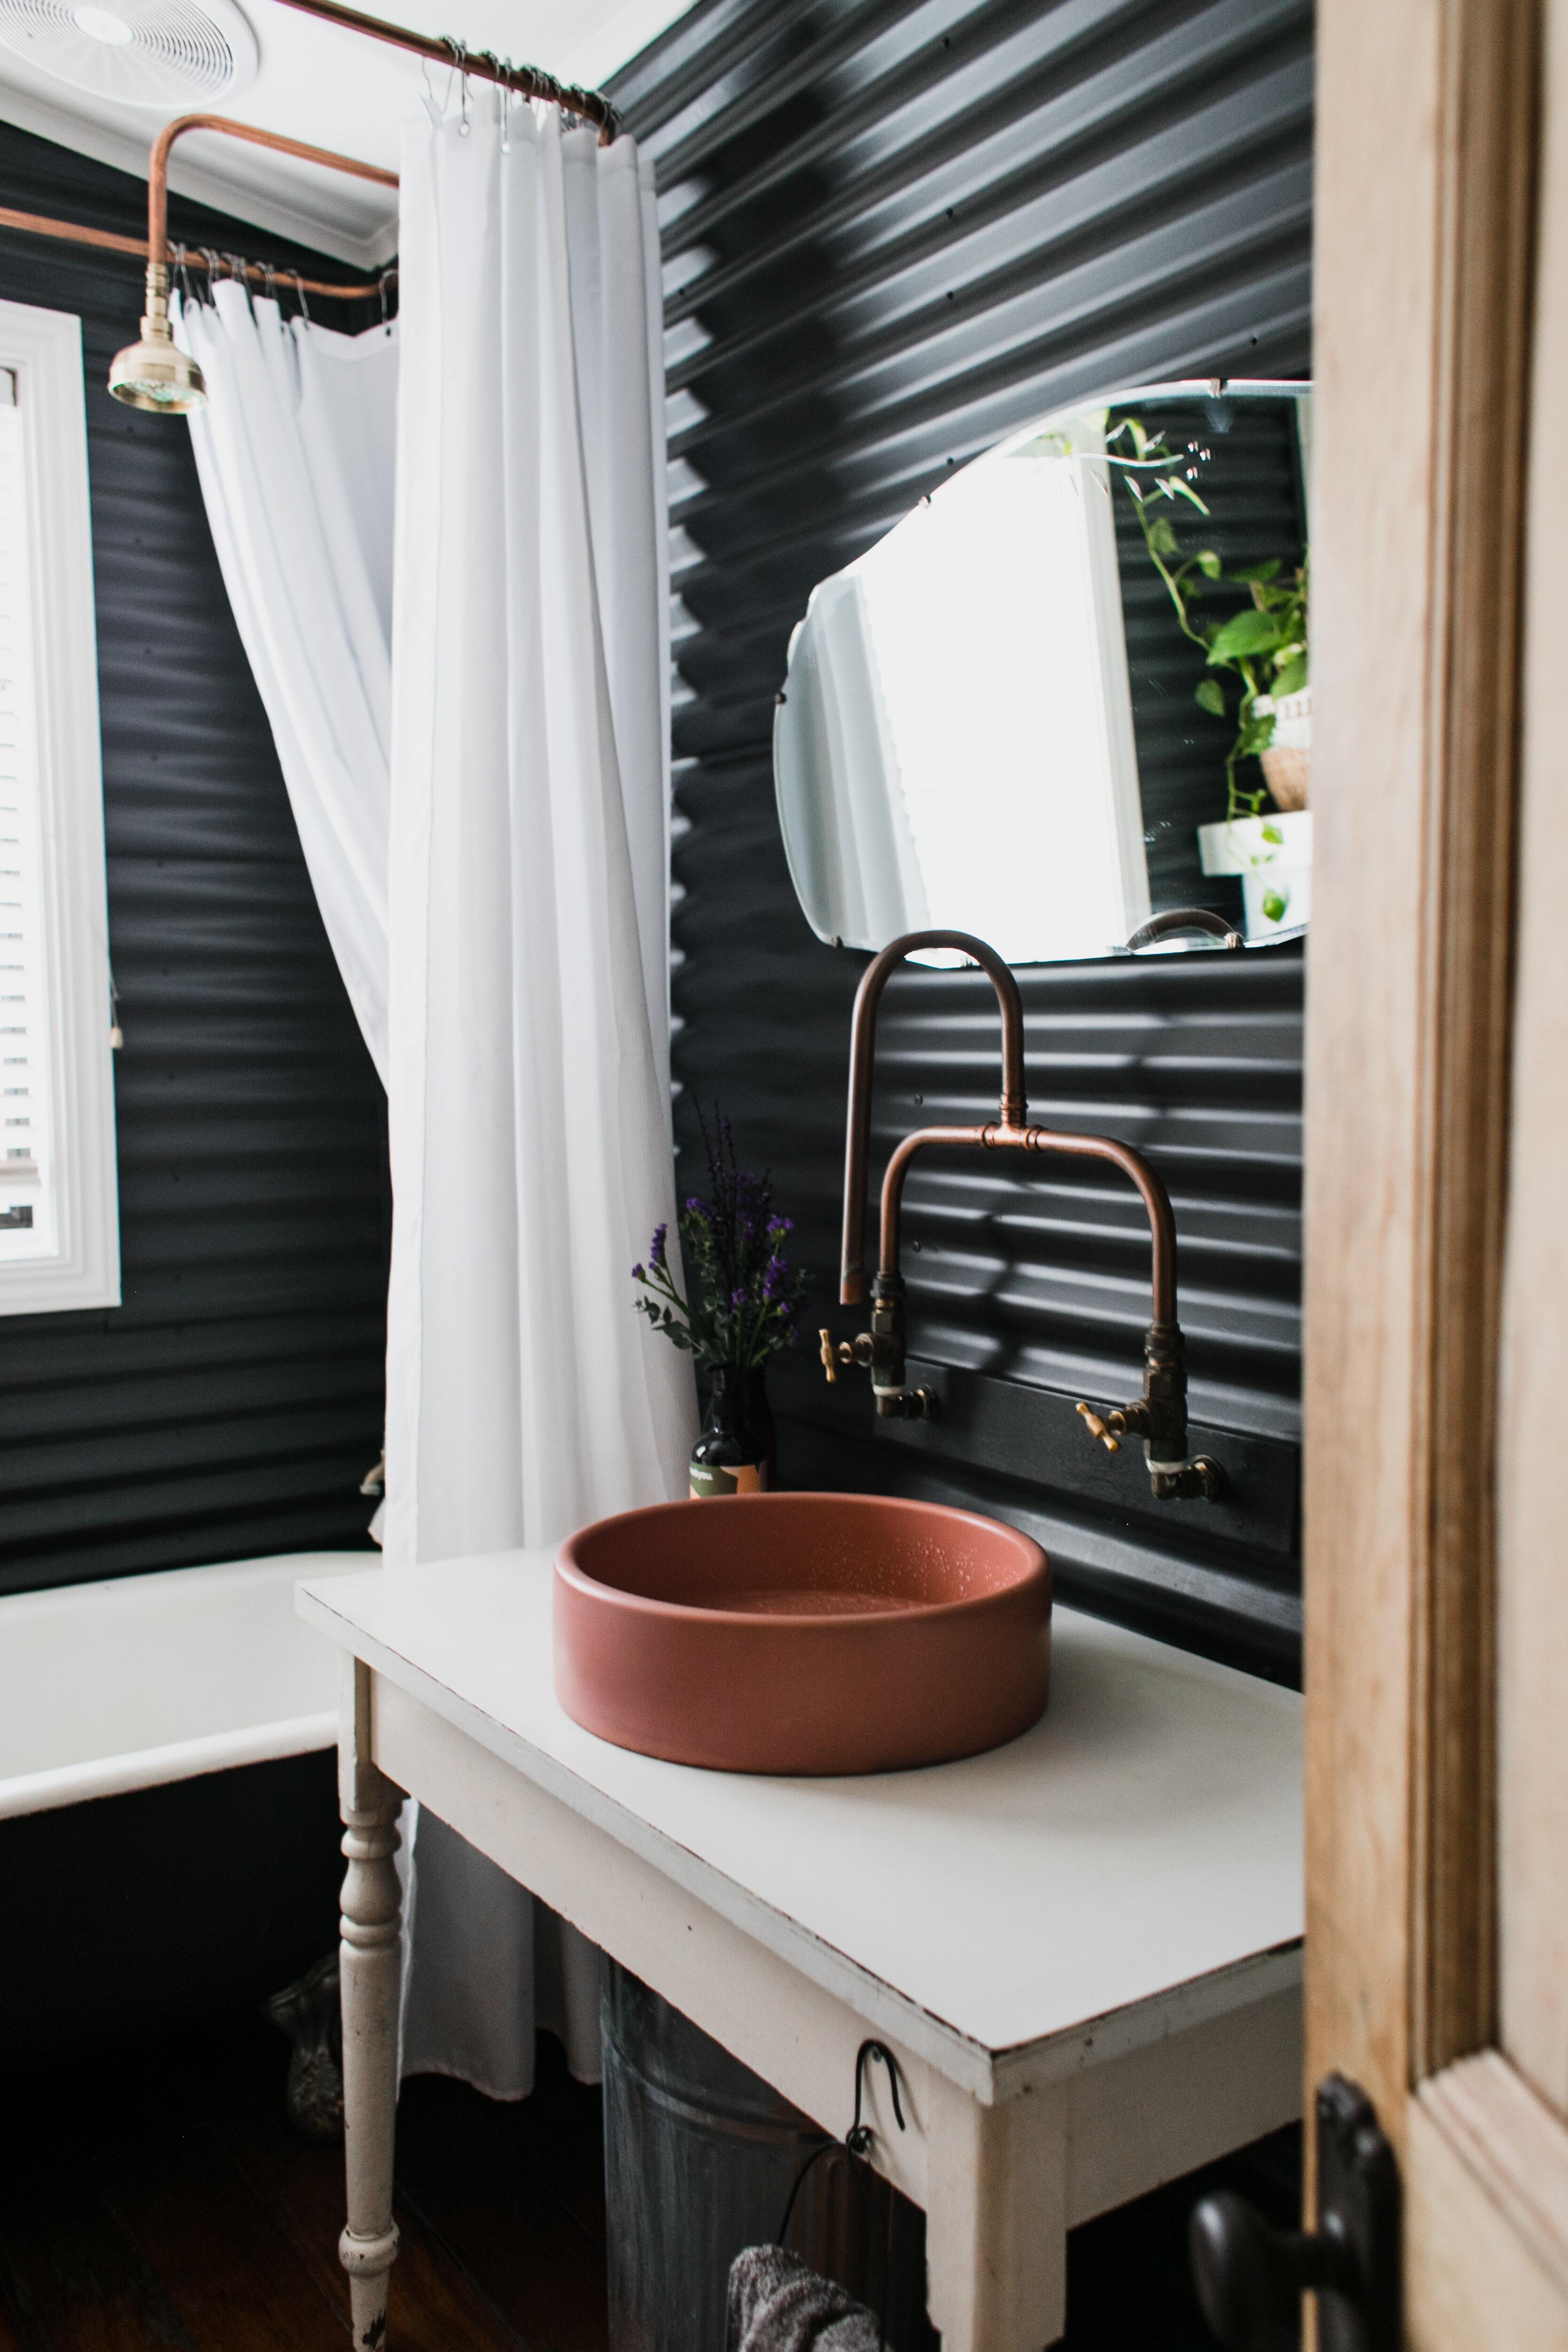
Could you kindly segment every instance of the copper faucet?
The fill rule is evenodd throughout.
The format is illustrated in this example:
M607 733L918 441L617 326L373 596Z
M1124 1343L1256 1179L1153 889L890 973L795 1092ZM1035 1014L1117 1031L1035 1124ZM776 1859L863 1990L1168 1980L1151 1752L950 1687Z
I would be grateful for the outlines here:
M937 1402L930 1389L906 1387L903 1281L900 1260L900 1212L905 1177L916 1154L932 1145L1057 1153L1103 1160L1119 1168L1136 1185L1148 1216L1152 1242L1152 1316L1145 1337L1143 1395L1100 1416L1085 1402L1077 1406L1090 1436L1115 1453L1124 1436L1142 1437L1155 1497L1218 1497L1224 1473L1206 1455L1189 1459L1184 1340L1176 1318L1175 1229L1171 1204L1163 1181L1141 1153L1110 1137L1059 1131L1026 1124L1022 1004L1014 973L987 942L959 931L928 930L900 937L875 957L863 976L854 1007L847 1119L840 1301L846 1306L863 1304L866 1194L877 1014L889 974L913 950L931 947L956 950L986 971L997 995L1002 1023L1002 1087L998 1120L983 1126L923 1128L902 1139L889 1160L882 1185L879 1266L873 1283L870 1330L835 1347L828 1331L820 1333L822 1360L828 1381L835 1381L839 1362L868 1368L879 1416L929 1418Z

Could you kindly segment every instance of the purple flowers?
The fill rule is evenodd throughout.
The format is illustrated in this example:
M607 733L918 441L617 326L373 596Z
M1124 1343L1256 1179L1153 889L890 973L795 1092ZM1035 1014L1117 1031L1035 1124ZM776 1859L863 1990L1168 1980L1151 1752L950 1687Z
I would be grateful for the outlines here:
M708 1162L709 1196L687 1195L678 1223L682 1248L670 1262L668 1224L660 1223L650 1241L647 1265L634 1267L633 1277L646 1294L635 1303L664 1336L712 1365L743 1369L758 1366L795 1339L796 1312L805 1297L805 1277L784 1256L782 1244L794 1229L792 1220L773 1213L770 1177L738 1167L730 1120L716 1110L710 1126L699 1106L698 1116ZM683 1271L690 1277L689 1296L679 1286Z

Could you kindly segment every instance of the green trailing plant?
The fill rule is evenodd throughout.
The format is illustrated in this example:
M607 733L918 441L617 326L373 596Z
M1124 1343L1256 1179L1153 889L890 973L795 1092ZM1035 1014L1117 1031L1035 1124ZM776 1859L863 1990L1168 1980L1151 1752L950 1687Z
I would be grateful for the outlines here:
M671 1263L668 1227L661 1223L652 1237L647 1263L632 1267L632 1278L646 1293L634 1303L661 1334L710 1366L748 1370L762 1366L776 1351L794 1343L806 1291L805 1274L791 1265L784 1251L794 1223L773 1210L771 1177L739 1169L729 1119L715 1106L712 1129L699 1106L699 1118L708 1163L709 1197L689 1196L677 1222L689 1278L689 1296L680 1290L678 1268Z
M1268 792L1265 782L1246 788L1237 775L1241 763L1268 749L1275 727L1274 703L1307 686L1310 554L1284 579L1279 560L1227 571L1212 547L1184 552L1174 520L1185 508L1207 520L1211 511L1194 486L1199 472L1196 453L1174 453L1162 435L1150 435L1136 416L1127 416L1107 436L1108 454L1119 466L1152 562L1165 587L1184 635L1203 650L1209 672L1194 689L1199 708L1234 727L1225 762L1228 821L1259 814ZM1205 619L1193 609L1208 590L1221 585L1247 587L1252 604L1226 618ZM1278 828L1265 825L1265 841L1280 842Z

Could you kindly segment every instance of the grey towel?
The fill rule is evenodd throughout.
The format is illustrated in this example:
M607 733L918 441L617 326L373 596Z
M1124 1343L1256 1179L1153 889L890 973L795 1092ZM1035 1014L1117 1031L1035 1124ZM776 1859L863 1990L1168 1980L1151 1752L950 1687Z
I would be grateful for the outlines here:
M879 2327L874 2315L834 2284L821 2278L800 2259L774 2245L757 2245L741 2252L729 2273L726 2352L879 2352Z

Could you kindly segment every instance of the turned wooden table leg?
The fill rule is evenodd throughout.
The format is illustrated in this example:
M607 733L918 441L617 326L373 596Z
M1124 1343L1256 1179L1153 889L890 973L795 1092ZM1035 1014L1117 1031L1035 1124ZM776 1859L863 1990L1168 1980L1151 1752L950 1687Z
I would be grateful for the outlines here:
M340 2257L350 2281L355 2352L381 2352L385 2344L388 2274L396 2257L399 2238L392 2213L401 1964L400 1886L393 1857L400 1843L396 1823L402 1793L378 1771L369 1755L370 1672L354 1661L353 1691L345 1704L340 1748L341 1810L345 1827L342 1848L348 1863L342 1895L341 1959L347 2223L340 2242Z

